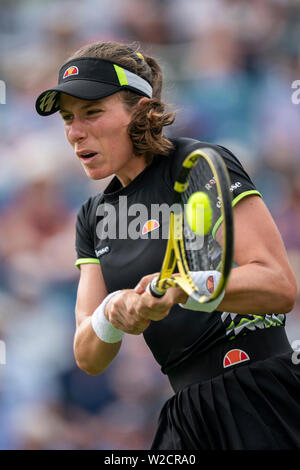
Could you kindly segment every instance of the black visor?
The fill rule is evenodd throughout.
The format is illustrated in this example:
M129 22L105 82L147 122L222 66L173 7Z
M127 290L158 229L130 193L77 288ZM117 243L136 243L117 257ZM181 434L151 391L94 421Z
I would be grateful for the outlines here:
M122 90L127 89L146 97L152 98L152 88L148 81L119 65L107 60L96 58L90 58L82 57L68 62L62 66L59 72L58 85L41 93L36 102L36 110L40 115L45 116L55 113L59 110L59 96L61 92L84 100L96 100L113 94Z

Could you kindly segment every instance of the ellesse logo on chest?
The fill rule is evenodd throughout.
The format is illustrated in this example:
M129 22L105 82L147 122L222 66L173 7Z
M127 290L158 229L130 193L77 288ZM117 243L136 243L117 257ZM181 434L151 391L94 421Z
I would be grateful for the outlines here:
M149 219L151 220L146 221L142 228L142 235L144 235L148 233L154 231L152 230L158 229L160 225L158 221L154 219Z

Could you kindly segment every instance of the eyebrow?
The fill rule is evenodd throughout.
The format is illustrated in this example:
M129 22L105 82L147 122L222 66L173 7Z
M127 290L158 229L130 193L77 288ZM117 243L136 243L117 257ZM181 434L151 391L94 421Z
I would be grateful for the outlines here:
M90 102L83 105L82 105L80 109L84 110L90 107L95 105L99 105L100 104L99 101L101 100L94 100ZM71 113L71 111L69 111L61 107L59 111L60 113L62 112L66 112Z

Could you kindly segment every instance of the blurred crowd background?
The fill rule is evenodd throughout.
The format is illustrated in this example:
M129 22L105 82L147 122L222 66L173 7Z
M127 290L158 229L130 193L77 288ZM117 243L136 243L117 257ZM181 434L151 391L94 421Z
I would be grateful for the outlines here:
M73 51L86 43L101 40L138 41L144 50L159 60L165 73L164 100L178 111L176 123L169 132L218 143L231 149L242 162L261 192L278 225L300 286L300 106L292 102L292 82L300 78L300 1L282 0L0 0L0 79L6 83L6 104L0 104L0 338L6 344L6 365L0 363L0 449L149 449L161 405L173 393L141 338L127 335L118 357L105 373L98 377L88 376L78 369L73 358L74 309L78 272L75 267L74 230L76 214L80 206L89 196L102 190L106 182L89 182L64 139L62 123L57 114L46 119L36 115L34 107L35 99L42 90L56 82L58 69ZM300 340L300 304L298 295L297 305L287 318L287 331L290 341Z

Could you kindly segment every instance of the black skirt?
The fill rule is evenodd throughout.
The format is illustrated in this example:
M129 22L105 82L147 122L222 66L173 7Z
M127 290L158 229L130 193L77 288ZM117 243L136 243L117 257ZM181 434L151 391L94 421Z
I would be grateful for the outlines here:
M230 369L211 379L185 387L168 400L161 411L158 428L152 445L151 450L269 450L300 449L300 365L293 364L291 350L290 352Z

